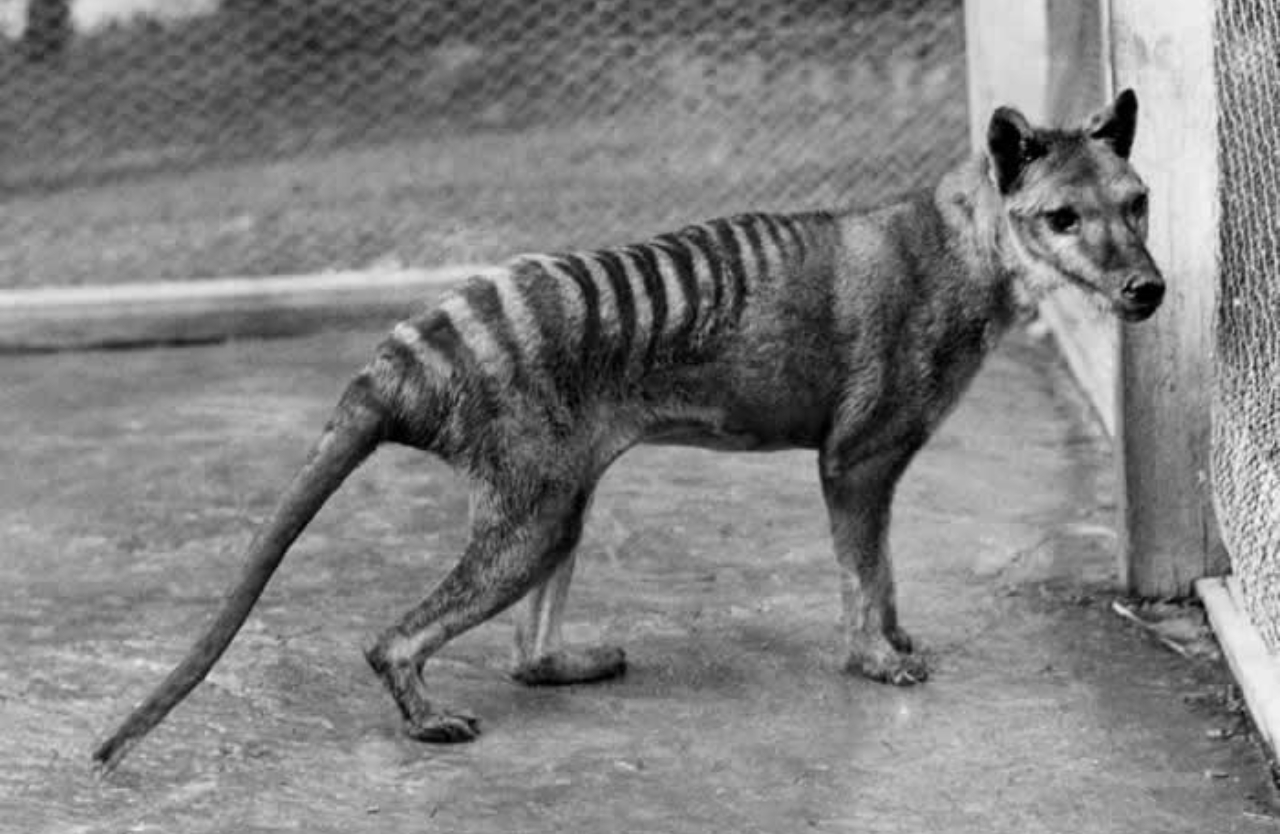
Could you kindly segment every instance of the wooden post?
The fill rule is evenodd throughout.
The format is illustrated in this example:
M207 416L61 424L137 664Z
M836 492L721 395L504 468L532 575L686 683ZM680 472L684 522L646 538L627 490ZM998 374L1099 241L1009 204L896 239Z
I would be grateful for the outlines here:
M1216 102L1213 58L1214 0L1110 0L1112 75L1116 89L1134 88L1140 100L1139 125L1132 161L1151 189L1150 250L1165 274L1170 289L1163 307L1149 322L1122 328L1118 387L1119 419L1117 442L1122 504L1121 566L1123 579L1134 593L1157 597L1188 594L1195 579L1227 568L1213 513L1209 481L1209 440L1213 343L1211 329L1217 282L1217 183Z
M965 18L971 141L975 149L983 148L988 121L993 110L1000 105L1017 106L1032 122L1042 122L1045 117L1049 56L1046 0L965 0Z

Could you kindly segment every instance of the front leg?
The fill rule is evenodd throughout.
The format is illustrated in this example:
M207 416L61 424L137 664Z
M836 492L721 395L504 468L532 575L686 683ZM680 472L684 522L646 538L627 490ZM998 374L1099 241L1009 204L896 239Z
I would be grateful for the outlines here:
M820 460L822 481L840 573L845 635L847 647L845 670L896 685L909 685L925 681L929 674L922 657L913 653L913 641L898 624L893 577L888 549L888 531L892 498L898 480L916 449L883 452L873 458L848 464L835 459L835 455L825 452Z

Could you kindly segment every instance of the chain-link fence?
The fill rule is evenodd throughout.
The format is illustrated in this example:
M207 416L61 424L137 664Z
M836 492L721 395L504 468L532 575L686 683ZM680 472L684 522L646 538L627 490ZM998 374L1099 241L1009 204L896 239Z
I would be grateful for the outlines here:
M661 3L606 0L184 0L185 16L128 20L76 30L77 16L41 11L47 32L15 36L0 54L0 286L307 271L388 263L488 262L525 250L610 243L708 216L745 209L869 204L929 182L967 153L961 0L677 0ZM77 9L63 0L26 0L31 21L39 6Z
M1213 443L1214 490L1221 529L1252 620L1272 646L1280 649L1280 278L1276 277L1280 256L1280 159L1280 62L1280 7L1251 0L1220 0L1215 59L1219 99L1219 130L1221 178L1221 279L1217 322Z

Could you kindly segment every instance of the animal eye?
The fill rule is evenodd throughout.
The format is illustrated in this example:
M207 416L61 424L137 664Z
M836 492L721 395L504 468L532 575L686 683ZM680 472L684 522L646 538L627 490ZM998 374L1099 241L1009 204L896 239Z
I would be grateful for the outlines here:
M1063 207L1045 213L1045 218L1051 230L1058 234L1066 234L1072 232L1078 227L1080 220L1080 215L1075 209L1068 207Z
M1129 213L1136 218L1141 218L1146 216L1148 209L1148 199L1146 194L1139 194L1132 199L1129 205Z

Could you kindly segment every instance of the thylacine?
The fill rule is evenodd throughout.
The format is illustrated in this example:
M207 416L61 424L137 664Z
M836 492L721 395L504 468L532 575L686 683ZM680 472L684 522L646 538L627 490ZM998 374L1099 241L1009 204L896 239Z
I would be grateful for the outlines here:
M947 176L934 192L870 213L751 214L705 223L638 245L591 253L523 257L497 277L472 279L431 311L398 325L348 387L311 455L249 547L245 572L205 634L159 687L93 755L108 770L205 676L235 635L290 544L347 476L381 443L399 443L433 452L466 473L474 484L470 542L457 564L426 599L367 647L366 656L395 699L413 737L428 741L466 741L479 732L474 717L432 704L421 675L425 661L447 641L519 601L515 678L534 685L602 679L624 671L624 654L617 648L569 649L560 644L560 619L593 487L610 464L636 442L683 443L730 449L815 448L839 566L849 670L900 685L924 680L928 672L898 622L886 539L892 496L899 476L963 391L1025 297L1073 283L1125 320L1146 319L1159 305L1165 285L1146 249L1146 190L1127 162L1136 124L1137 98L1128 90L1080 130L1035 129L1015 110L1001 108L991 116L986 151Z

